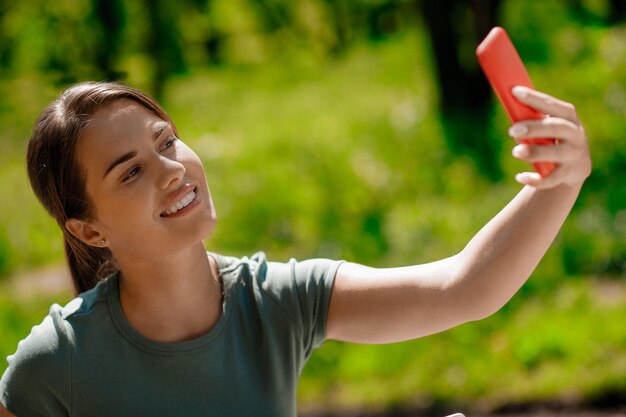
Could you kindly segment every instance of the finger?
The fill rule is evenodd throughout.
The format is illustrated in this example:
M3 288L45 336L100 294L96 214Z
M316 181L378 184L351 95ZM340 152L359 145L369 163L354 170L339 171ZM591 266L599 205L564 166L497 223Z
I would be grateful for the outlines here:
M516 158L529 163L540 162L549 162L562 163L574 160L579 158L579 154L574 147L565 143L557 145L544 145L522 144L515 146L512 150L512 155Z
M521 102L547 115L559 117L569 120L576 124L580 124L578 118L574 105L538 91L522 86L517 86L512 89L512 94Z
M543 177L539 174L535 172L526 172L520 173L515 176L515 180L520 183L524 185L528 185L534 187L538 189L547 189L552 188L556 186L562 182L562 170L560 166L556 166L551 173L547 177Z
M511 126L508 131L509 135L516 139L545 138L558 138L562 141L566 141L570 140L579 139L583 134L580 126L568 120L558 117L549 117L541 120L529 120L517 123Z

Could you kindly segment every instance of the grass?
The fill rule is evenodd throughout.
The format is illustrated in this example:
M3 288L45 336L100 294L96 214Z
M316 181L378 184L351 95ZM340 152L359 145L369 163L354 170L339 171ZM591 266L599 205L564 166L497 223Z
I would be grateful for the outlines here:
M300 388L302 408L315 408L321 404L341 408L384 407L394 403L409 404L427 408L434 403L458 404L467 410L498 407L505 404L555 400L584 404L603 391L626 392L626 384L622 378L626 373L626 333L623 328L623 318L626 313L626 285L612 281L590 280L563 282L557 290L528 299L516 298L504 310L485 320L466 324L447 332L404 343L380 346L365 346L328 342L314 355L304 373Z
M587 404L606 392L626 393L626 334L622 320L626 313L626 282L596 278L561 282L558 288L532 297L515 297L504 309L487 319L466 324L446 332L413 341L388 345L358 345L328 341L314 353L301 378L299 389L299 402L301 411L325 409L384 409L394 404L407 404L426 409L435 404L455 405L467 411L500 407L509 404L557 400L573 404ZM64 304L71 298L69 292L12 297L5 284L0 289L0 358L15 352L17 342L28 334L31 327L41 322L52 303ZM1 374L7 363L1 363Z
M515 173L528 168L510 157L511 140L505 134L508 123L501 109L495 105L489 133L503 138L501 160L506 177L502 183L488 183L468 156L452 154L446 147L437 110L436 88L423 32L416 30L374 45L366 44L354 48L344 60L315 61L301 55L287 56L265 65L198 69L168 83L163 102L182 134L203 159L219 216L216 233L206 245L212 250L240 256L264 249L272 260L314 257L342 258L377 266L399 265L429 261L459 252L467 241L521 189L512 179ZM435 402L496 405L533 399L566 398L580 401L606 391L626 392L626 341L623 272L620 262L626 252L623 158L626 154L621 138L626 126L626 100L621 99L626 53L617 40L624 29L581 29L569 25L550 30L555 43L552 62L530 61L529 68L537 86L577 103L593 147L595 171L563 231L531 279L511 303L494 317L420 340L385 346L358 346L328 342L314 356L301 379L300 398L303 409L319 406L384 406L404 402L426 405ZM1 86L0 120L6 127L0 134L6 149L0 156L0 187L7 198L0 199L0 279L62 260L61 234L29 191L23 164L24 140L39 110L57 93L43 78L27 74L16 80L5 80ZM22 300L0 282L0 357L9 355L34 324L40 323L51 302L65 303L70 297L66 292ZM603 278L590 279L593 271L609 271ZM527 2L510 2L516 11Z

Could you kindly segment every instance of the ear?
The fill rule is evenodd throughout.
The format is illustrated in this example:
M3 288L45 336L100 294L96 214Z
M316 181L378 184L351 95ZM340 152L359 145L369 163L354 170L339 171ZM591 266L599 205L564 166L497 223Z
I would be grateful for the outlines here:
M65 228L74 236L89 246L102 247L101 241L103 240L103 235L94 224L87 221L73 218L70 218L65 223Z

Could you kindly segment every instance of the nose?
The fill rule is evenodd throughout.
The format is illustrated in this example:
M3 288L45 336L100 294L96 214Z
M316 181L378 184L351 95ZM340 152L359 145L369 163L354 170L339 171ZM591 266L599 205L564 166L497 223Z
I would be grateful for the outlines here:
M183 180L186 170L183 164L175 159L171 159L161 155L159 158L160 168L161 174L159 178L159 188L165 190L171 187L176 185Z

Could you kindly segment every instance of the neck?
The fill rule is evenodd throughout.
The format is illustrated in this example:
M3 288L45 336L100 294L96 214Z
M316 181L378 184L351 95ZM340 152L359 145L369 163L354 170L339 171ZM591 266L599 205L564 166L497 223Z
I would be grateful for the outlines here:
M221 286L217 272L218 268L206 253L204 245L200 243L182 251L159 256L153 256L148 259L117 259L121 269L120 280L120 301L124 314L132 326L143 335L153 340L171 342L193 339L210 330L217 322L221 313Z

